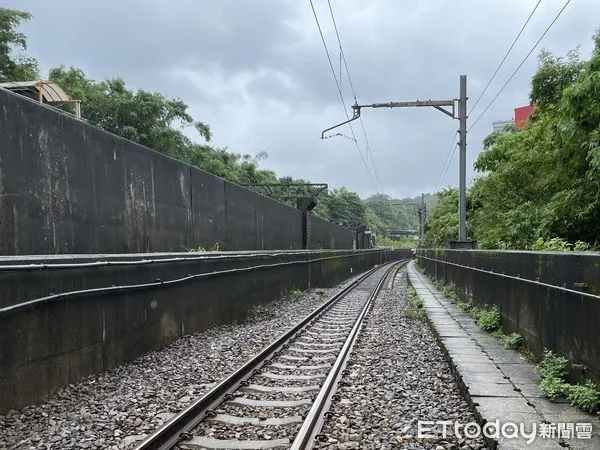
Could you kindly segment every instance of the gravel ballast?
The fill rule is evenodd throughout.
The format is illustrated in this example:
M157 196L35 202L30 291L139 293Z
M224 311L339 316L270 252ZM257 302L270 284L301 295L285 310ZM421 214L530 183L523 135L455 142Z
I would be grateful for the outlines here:
M317 448L338 449L386 449L393 448L442 450L453 449L485 449L483 438L469 439L461 438L449 431L445 439L442 435L442 426L438 425L428 433L436 436L418 440L418 421L440 421L447 420L464 424L476 421L453 379L449 366L432 333L425 321L406 318L403 311L406 304L407 286L405 271L400 270L395 280L393 290L382 290L375 302L348 363L346 375L343 377L322 431L324 438L318 443Z
M63 449L67 448L108 449L130 448L212 387L214 383L226 376L323 303L343 286L320 290L321 296L314 290L300 299L286 298L253 309L248 320L242 324L216 327L181 339L158 352L149 353L128 364L99 375L89 377L62 389L39 405L29 406L0 417L0 449Z
M343 346L344 340L340 339L334 345L324 340L330 333L348 335L368 297L369 290L360 289L382 276L381 270L370 276L359 288L347 294L317 319L303 330L255 375L248 379L249 384L271 387L297 388L323 384L338 354ZM242 404L234 400L226 401L215 409L215 419L201 422L190 434L221 441L216 447L226 446L222 441L231 440L245 441L245 448L253 448L260 445L255 441L276 439L281 441L292 442L299 430L316 396L316 392L305 392L294 400L299 398L303 400L303 405L280 403L290 400L288 392L281 392L265 396L246 396L242 389L234 394ZM274 401L264 404L248 406L247 402L255 399ZM289 365L287 356L304 359L299 365ZM241 418L246 418L245 423L239 423ZM316 337L315 330L322 330Z

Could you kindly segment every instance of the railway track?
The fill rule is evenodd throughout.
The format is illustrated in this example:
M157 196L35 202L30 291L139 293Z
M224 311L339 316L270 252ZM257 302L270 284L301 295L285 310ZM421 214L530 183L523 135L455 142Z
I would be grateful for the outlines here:
M314 440L319 438L319 432L347 360L374 299L390 274L404 262L385 265L367 272L341 291L208 392L177 415L138 445L135 450L164 449L274 449L283 448L302 449L311 448Z

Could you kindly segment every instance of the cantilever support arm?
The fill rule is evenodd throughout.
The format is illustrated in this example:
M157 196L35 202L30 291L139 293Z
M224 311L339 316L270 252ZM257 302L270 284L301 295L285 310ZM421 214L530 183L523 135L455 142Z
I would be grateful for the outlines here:
M321 139L324 139L324 135L326 132L346 124L351 122L359 118L360 116L360 105L359 107L357 103L352 106L353 110L353 116L352 118L348 120L331 127L322 131Z
M410 107L432 107L438 110L452 118L456 118L455 109L455 104L456 100L452 99L447 100L423 100L400 102L377 103L364 105L359 105L356 103L352 106L353 110L353 117L350 119L327 129L322 132L321 139L324 139L324 135L326 132L351 122L359 118L361 114L361 108L387 108ZM451 111L443 108L445 106L451 107Z
M432 107L455 119L455 99L449 99L447 100L423 100L399 102L377 103L366 105L357 105L353 106L359 108L387 108L410 107ZM453 109L450 111L442 107L449 106Z

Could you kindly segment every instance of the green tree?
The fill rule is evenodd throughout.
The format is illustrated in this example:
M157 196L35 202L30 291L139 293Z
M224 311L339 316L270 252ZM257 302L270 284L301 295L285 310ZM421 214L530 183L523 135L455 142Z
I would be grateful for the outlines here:
M39 70L37 61L33 58L26 56L18 51L25 51L27 48L26 36L22 33L16 30L22 22L30 20L32 16L28 12L5 8L0 8L0 82L15 81L29 81L39 78Z
M349 191L344 187L329 192L321 197L316 207L312 212L318 217L320 217L342 226L349 227L356 227L365 224L366 208L357 193Z
M141 90L134 92L126 88L124 80L117 78L99 82L88 79L82 71L72 67L68 69L60 65L49 72L49 79L60 85L71 97L82 101L81 112L83 117L91 123L107 131L175 157L188 155L191 142L181 131L182 127L194 127L206 141L210 141L211 135L209 126L192 118L187 111L188 106L179 99L169 99L160 94Z
M532 87L530 95L531 102L537 107L544 110L560 101L564 89L570 85L577 79L584 69L584 62L580 61L579 56L578 49L570 51L565 58L552 55L549 51L543 50L538 58L539 62L539 67L531 82Z
M458 189L453 188L441 191L438 195L438 201L435 208L431 212L427 220L425 228L425 238L428 246L433 247L445 247L449 241L457 238L458 232Z

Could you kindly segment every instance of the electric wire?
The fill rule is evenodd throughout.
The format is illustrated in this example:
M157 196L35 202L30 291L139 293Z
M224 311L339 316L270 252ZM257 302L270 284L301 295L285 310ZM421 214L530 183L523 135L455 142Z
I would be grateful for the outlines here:
M537 4L535 6L524 24L516 37L513 41L510 47L500 62L498 66L492 76L479 96L471 108L468 114L469 116L478 104L489 87L496 76L520 37L540 4L542 0L538 0Z
M514 77L530 56L537 47L541 41L545 36L553 25L555 23L571 1L572 0L567 0L560 11L558 13L535 44L517 67L498 92L482 112L477 118L470 126L467 131L468 132L475 126L484 115Z
M337 78L330 54L327 47L321 27L314 7L313 1L309 0L313 13L318 29L326 54L337 88L344 110L346 116L349 121L350 119L343 96L341 88ZM354 140L355 145L360 155L364 165L371 181L377 191L378 189L364 156L360 150L351 122L349 124L352 136Z
M441 189L444 182L447 174L448 172L448 168L451 166L454 159L455 154L456 156L456 151L458 147L457 145L452 151L450 160L445 172L442 178L442 180L440 184L440 189Z
M458 130L454 134L446 159L439 176L438 182L436 186L435 192L438 192L442 185L445 179L445 177L450 166L456 150L455 144L458 136Z
M348 79L351 90L355 101L357 100L357 94L352 81L346 59L334 14L332 8L331 1L327 0L329 8L340 51L340 66L342 61L343 62ZM378 173L375 163L374 156L370 146L363 120L361 115L359 119L363 133L367 155L370 155L371 159L371 163L375 174L375 177L381 191L383 190ZM340 84L341 82L341 66L340 68Z

